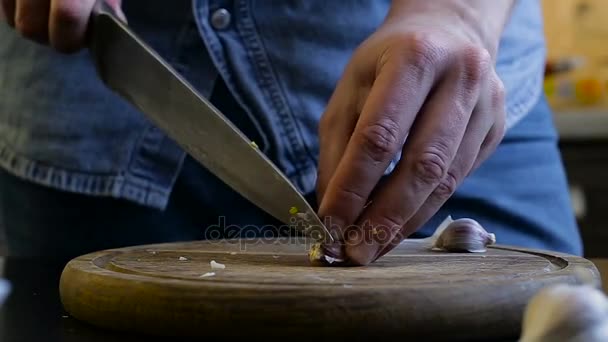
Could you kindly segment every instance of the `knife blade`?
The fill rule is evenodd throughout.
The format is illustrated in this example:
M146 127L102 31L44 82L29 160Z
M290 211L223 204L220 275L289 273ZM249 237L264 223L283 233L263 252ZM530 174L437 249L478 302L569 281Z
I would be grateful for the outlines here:
M283 223L320 242L328 243L335 240L307 201L280 169L222 113L205 98L121 20L104 0L98 0L94 8L88 33L88 46L93 58L98 75L107 87L135 106L191 156L224 182L252 203Z

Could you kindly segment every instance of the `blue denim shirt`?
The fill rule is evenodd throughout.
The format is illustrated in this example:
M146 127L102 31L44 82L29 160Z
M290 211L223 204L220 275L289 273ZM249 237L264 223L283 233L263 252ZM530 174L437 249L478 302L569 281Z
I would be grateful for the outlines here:
M209 96L217 79L221 77L249 119L245 125L255 131L261 147L303 193L312 192L315 186L318 152L317 125L324 108L354 49L380 25L388 11L391 0L298 1L206 0L176 0L170 2L159 0L124 0L124 8L133 29L174 66L205 96ZM98 79L87 51L72 55L63 55L19 37L12 29L0 24L0 166L22 178L68 191L127 199L154 208L164 208L185 156L183 151L130 105L106 89ZM545 49L540 2L536 0L518 0L502 38L497 61L497 72L505 84L507 95L508 127L514 126L539 99L544 67Z

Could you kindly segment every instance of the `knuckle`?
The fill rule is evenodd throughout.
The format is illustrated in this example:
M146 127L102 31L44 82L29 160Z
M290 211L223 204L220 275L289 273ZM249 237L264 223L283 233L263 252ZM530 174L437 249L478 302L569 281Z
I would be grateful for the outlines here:
M415 67L424 70L438 62L440 55L440 49L429 34L422 32L418 32L409 34L403 39L404 47L407 47L409 51L408 62Z
M361 189L345 184L341 184L336 186L332 192L326 196L328 200L320 210L322 211L324 215L334 216L335 215L348 222L353 222L357 217L356 208L362 208L367 200L367 196L362 193Z
M404 213L401 209L401 207L396 207L394 208L386 208L381 216L377 221L379 223L374 227L378 230L386 231L392 233L389 235L393 236L397 232L401 230L407 219L404 217Z
M435 191L435 195L441 199L445 199L452 195L456 191L458 184L458 179L453 171L448 171L444 179L440 182Z
M491 63L491 58L489 53L486 49L476 46L470 45L462 48L461 53L462 79L466 89L472 90L478 87L485 77Z
M383 162L391 159L398 152L400 140L399 137L399 126L393 119L385 118L362 129L359 135L360 142L364 150L375 163Z
M424 185L436 185L444 179L448 168L448 149L446 145L442 144L435 144L413 160L413 173L416 180Z
M414 172L416 179L424 184L435 184L441 180L445 172L445 165L440 156L434 153L424 153L419 159L414 162Z
M361 193L355 189L349 187L343 186L337 186L337 197L340 203L346 203L350 204L354 203L358 204L366 202L366 197Z

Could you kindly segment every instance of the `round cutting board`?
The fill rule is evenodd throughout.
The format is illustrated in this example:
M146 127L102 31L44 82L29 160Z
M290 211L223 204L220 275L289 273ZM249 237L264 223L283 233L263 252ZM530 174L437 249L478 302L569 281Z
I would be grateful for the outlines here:
M65 309L75 318L104 328L164 336L225 337L278 337L359 339L368 336L406 338L423 338L427 340L491 340L518 337L523 312L528 301L541 287L559 282L579 283L582 275L599 283L599 273L592 263L582 258L550 252L493 246L483 253L451 253L432 250L425 240L407 240L375 263L362 267L328 267L310 266L307 254L312 242L301 237L272 239L204 241L139 246L96 252L73 259L65 267L60 284L60 293ZM212 268L211 261L224 265L224 269Z

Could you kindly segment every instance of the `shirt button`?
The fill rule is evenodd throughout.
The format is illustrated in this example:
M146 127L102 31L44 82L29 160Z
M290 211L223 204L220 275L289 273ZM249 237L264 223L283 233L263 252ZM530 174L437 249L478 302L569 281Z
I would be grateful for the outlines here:
M231 15L229 11L223 8L220 8L213 13L211 17L211 23L214 28L220 30L224 29L228 27L231 21Z

